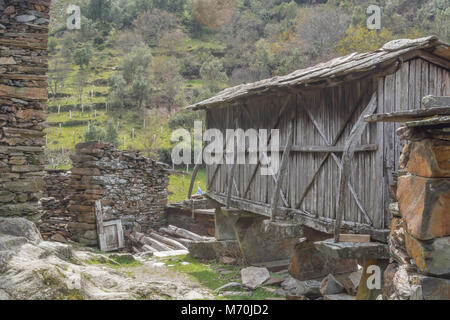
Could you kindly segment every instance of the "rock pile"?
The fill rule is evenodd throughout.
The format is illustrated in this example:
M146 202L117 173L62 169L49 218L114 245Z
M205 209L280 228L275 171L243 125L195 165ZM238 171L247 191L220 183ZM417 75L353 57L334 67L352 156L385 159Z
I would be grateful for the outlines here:
M45 116L43 111L47 100L47 85L46 81L47 61L47 38L50 0L16 1L8 1L0 0L0 148L0 216L24 216L35 221L39 219L38 201L40 197L39 193L42 187L42 179L44 159L43 148L45 141L43 129Z
M167 203L168 168L166 165L144 157L135 152L122 152L116 149L112 145L99 142L78 143L75 154L71 158L73 165L70 184L73 191L70 196L68 210L76 219L69 224L69 229L75 240L87 245L97 245L97 239L95 209L95 200L101 200L103 211L103 221L121 219L126 234L135 231L144 232L161 227L166 224L164 209Z

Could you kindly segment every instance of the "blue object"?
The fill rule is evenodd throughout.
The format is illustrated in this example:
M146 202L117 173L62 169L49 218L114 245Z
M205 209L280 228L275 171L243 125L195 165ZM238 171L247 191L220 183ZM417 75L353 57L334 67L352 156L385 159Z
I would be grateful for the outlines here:
M197 194L202 195L203 193L201 189L200 185L198 185Z

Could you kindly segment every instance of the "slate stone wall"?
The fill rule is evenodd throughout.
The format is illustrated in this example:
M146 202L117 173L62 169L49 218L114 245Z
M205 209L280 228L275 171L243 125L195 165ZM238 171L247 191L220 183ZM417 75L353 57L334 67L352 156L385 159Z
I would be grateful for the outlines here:
M32 0L24 1L0 0L0 154L0 216L12 217L17 216L25 217L33 221L39 220L40 214L38 206L38 202L42 188L42 181L44 165L44 157L43 148L45 141L43 129L45 119L44 110L47 99L47 85L46 81L47 63L47 47L50 0Z
M71 185L72 191L67 209L74 216L75 220L69 224L69 230L75 240L88 245L97 245L97 239L95 209L95 200L101 200L104 221L112 220L120 218L126 234L131 231L146 232L151 229L158 228L166 224L165 208L167 204L168 166L151 159L142 156L135 152L119 151L111 145L100 142L89 142L76 145L76 153L71 156L73 167L71 171Z
M389 241L391 256L394 262L386 270L384 276L386 285L383 294L386 299L419 300L450 300L450 151L450 132L447 128L432 130L416 129L413 136L408 137L412 140L404 147L400 160L400 168L397 191L398 203L391 204L391 211L393 216Z

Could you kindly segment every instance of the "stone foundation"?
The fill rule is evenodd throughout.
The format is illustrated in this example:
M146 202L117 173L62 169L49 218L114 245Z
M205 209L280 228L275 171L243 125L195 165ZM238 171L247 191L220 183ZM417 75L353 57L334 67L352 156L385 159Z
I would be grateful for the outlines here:
M0 2L0 156L0 216L9 217L25 217L33 221L38 221L40 216L38 204L42 187L42 181L44 165L44 157L43 148L45 141L43 129L45 119L44 110L47 99L47 85L46 81L47 61L47 47L50 0L16 1L4 1Z

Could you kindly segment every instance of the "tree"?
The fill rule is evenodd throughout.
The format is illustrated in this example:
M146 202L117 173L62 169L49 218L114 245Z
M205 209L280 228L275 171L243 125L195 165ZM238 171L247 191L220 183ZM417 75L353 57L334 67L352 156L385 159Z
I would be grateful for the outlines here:
M119 143L118 136L118 131L116 126L110 121L108 121L106 125L104 137L104 141L109 143L117 147Z
M100 141L104 140L105 135L103 130L102 130L93 124L92 124L90 125L89 125L88 129L84 134L84 140L85 142L94 141Z
M327 6L319 6L308 9L305 16L302 20L297 29L298 36L304 50L313 60L320 58L327 58L332 53L335 46L345 35L345 31L349 24L349 19L348 15L337 7Z
M161 56L155 59L152 65L151 72L151 79L154 89L152 95L152 101L159 105L165 105L170 113L173 107L179 107L183 105L185 100L183 88L183 80L180 74L180 68L175 58Z
M86 11L86 17L94 21L98 21L103 22L109 21L110 17L110 12L112 7L111 0L90 0Z
M83 46L78 46L74 51L72 55L72 58L75 64L79 66L79 67L83 69L88 67L91 59L92 57L92 49L90 45L81 45Z
M156 46L159 40L163 34L176 28L177 24L177 18L172 14L166 11L158 9L152 9L154 10L142 12L133 22L134 29L141 35L146 43L150 46Z
M342 55L351 53L356 51L361 52L371 51L379 49L382 45L394 38L392 32L385 28L378 32L375 30L370 30L363 26L358 27L351 27L346 31L346 35L336 46L336 51Z
M133 107L142 108L149 98L150 90L149 72L148 70L153 58L148 47L144 45L140 45L135 47L123 58L121 72L115 75L110 81L110 93L108 99L112 107Z
M171 32L165 32L159 40L159 47L163 48L168 50L171 55L175 54L175 50L177 46L185 40L185 35L182 31L178 29Z
M228 78L224 70L222 62L217 58L212 58L204 63L200 69L200 73L202 80L206 82L209 87L217 91L220 86L220 83L227 82Z
M135 76L140 72L145 72L151 63L153 58L151 54L150 49L144 45L140 45L133 48L130 53L125 56L122 63L122 71L123 77L127 83L127 84L131 84L133 81Z
M84 91L85 91L88 80L88 76L86 71L82 69L80 69L77 73L74 84L78 96L79 104L82 105L83 103L82 99L83 97Z

